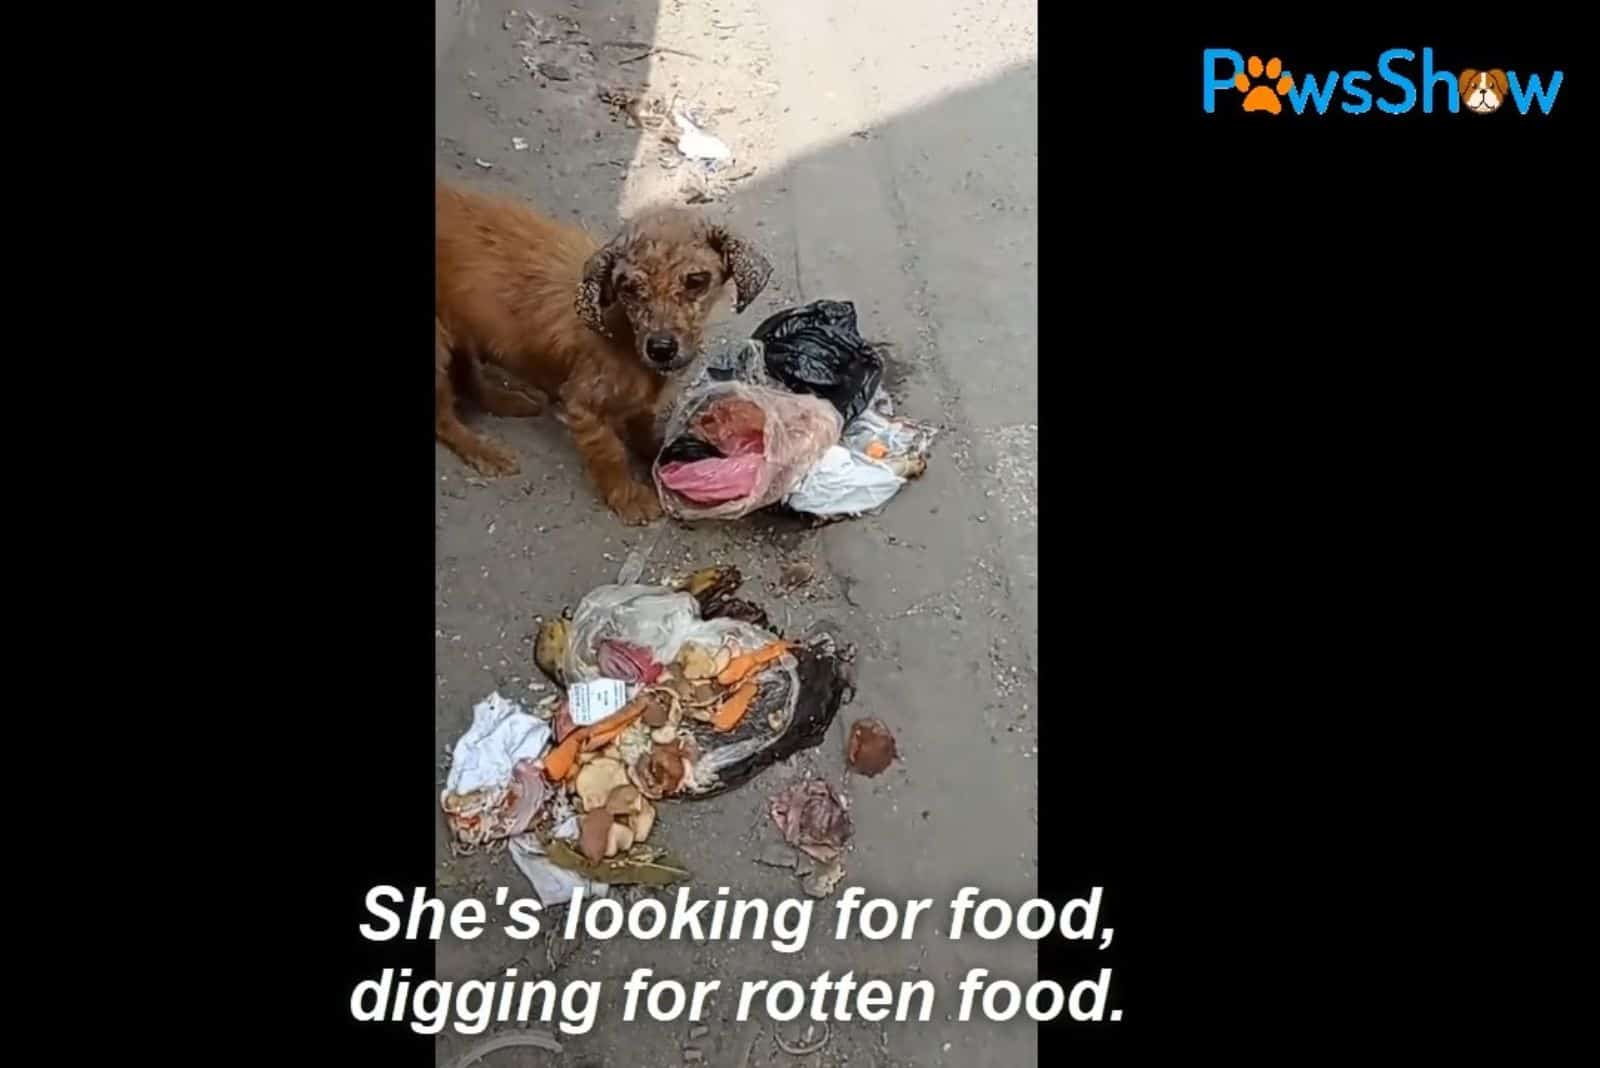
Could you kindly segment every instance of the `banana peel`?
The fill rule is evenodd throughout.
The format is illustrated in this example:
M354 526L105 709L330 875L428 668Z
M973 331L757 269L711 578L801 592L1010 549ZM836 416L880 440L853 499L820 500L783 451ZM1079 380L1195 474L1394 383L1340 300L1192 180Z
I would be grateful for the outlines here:
M749 600L727 596L705 606L702 610L702 618L711 619L731 619L751 624L761 629L770 630L771 626L767 611Z
M731 565L718 565L700 569L691 573L676 585L679 590L690 593L697 601L702 619L728 618L750 623L768 630L770 626L766 612L755 603L732 596L742 586L743 576L738 567Z
M556 617L547 620L542 624L536 637L534 655L536 664L543 673L559 686L565 687L566 683L562 666L568 646L569 634L569 622L566 618Z
M598 862L590 862L567 841L555 839L545 844L546 854L551 862L562 868L576 873L591 881L613 885L640 885L663 886L688 880L691 874L688 870L669 862L664 850L648 847L636 847L622 855Z
M679 582L678 588L694 597L700 607L703 618L710 618L709 611L713 606L731 596L742 585L743 577L738 567L731 565L720 565L698 569Z

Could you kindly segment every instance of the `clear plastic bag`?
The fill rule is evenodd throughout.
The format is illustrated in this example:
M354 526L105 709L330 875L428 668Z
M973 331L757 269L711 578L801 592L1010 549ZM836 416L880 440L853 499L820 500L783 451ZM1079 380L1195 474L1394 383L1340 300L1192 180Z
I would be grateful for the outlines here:
M809 470L785 499L785 505L795 511L821 517L858 516L877 509L898 493L906 480L883 464L860 455L842 446L831 447L819 463Z
M708 362L684 388L663 436L668 445L653 467L654 480L665 512L680 519L736 519L780 501L839 438L843 420L833 405L818 397L791 393L766 385L760 342L747 342L735 359ZM683 455L689 442L704 442L721 455L685 463L662 458L668 454Z
M926 470L926 459L939 428L910 419L889 417L870 407L844 429L840 443L853 453L884 465L903 479L912 479L920 476Z
M647 585L608 585L595 588L577 604L570 623L561 665L568 685L601 677L600 664L604 643L613 638L648 651L658 665L673 660L699 618L698 604L690 594Z

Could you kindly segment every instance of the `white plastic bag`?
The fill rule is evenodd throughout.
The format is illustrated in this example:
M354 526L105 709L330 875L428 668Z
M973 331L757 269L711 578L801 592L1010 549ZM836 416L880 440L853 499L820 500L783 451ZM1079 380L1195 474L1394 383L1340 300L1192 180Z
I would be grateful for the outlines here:
M495 692L474 707L472 723L454 747L444 792L463 794L482 789L511 784L515 766L520 760L540 757L550 739L550 725L525 712L520 704Z
M524 833L552 791L536 762L552 739L551 725L525 712L517 702L504 698L497 692L475 705L472 724L457 742L440 800L458 852L469 852Z
M785 500L785 504L796 511L818 516L859 515L880 507L897 493L905 480L884 465L856 454L841 446L833 446L824 455L821 461L804 476Z
M869 407L845 429L841 445L830 448L818 463L806 473L784 501L793 510L822 517L857 516L875 510L892 498L908 480L919 477L926 470L926 457L937 429L908 419L890 419Z

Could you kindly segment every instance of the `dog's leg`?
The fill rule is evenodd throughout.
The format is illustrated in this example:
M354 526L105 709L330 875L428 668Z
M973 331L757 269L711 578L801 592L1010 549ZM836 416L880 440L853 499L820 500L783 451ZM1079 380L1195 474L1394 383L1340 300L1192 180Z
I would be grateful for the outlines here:
M466 364L468 380L478 405L491 414L504 417L535 417L543 414L546 405L543 396L513 385L501 385L491 381L489 373L481 361L475 358L468 358Z
M664 443L661 436L661 429L656 413L651 411L636 414L625 422L625 431L628 444L635 454L647 463L653 463Z
M455 393L451 379L451 358L447 333L436 319L436 438L479 472L488 476L513 475L520 469L515 455L506 447L473 432L462 423L455 409Z
M635 525L647 523L661 515L660 505L653 487L635 480L630 472L626 448L614 428L595 412L581 407L568 407L565 418L589 474L609 508L625 523Z

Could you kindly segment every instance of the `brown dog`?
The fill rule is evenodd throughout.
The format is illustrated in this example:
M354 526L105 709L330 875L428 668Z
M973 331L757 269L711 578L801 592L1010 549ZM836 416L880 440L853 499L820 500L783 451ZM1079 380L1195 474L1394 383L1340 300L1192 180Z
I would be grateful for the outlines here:
M455 410L456 389L463 389L493 415L539 415L544 399L490 382L482 364L495 365L557 403L591 477L607 504L625 523L645 523L661 514L654 489L631 474L627 448L648 460L659 450L658 412L672 373L681 370L700 352L705 324L730 278L737 288L736 311L742 312L766 285L772 267L749 243L683 209L658 209L633 220L603 248L583 232L543 217L517 203L470 192L441 183L436 186L436 436L478 471L492 475L516 473L518 464L510 450L466 428Z
M1459 90L1460 96L1467 109L1473 113L1486 114L1496 111L1504 101L1509 91L1509 83L1504 71L1497 69L1482 71L1467 68L1459 75Z

